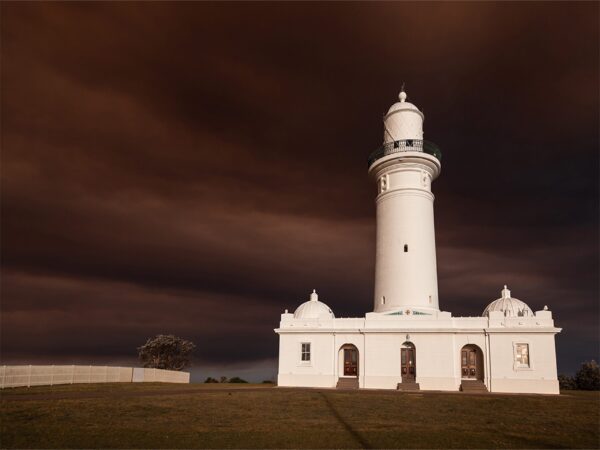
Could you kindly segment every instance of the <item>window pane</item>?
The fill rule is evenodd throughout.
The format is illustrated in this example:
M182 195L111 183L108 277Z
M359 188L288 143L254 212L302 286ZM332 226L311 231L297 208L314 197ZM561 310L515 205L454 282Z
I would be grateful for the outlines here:
M310 361L310 343L302 343L301 346L301 360L304 361Z
M515 354L517 364L524 366L529 367L529 356L528 351L529 347L528 344L516 344L516 356Z

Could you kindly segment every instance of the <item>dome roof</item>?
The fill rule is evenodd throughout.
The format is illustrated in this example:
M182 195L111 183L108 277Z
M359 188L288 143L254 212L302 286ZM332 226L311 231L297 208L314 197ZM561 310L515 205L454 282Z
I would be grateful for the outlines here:
M417 112L422 115L422 114L419 110L415 105L411 103L406 101L407 96L403 89L399 95L399 102L394 103L388 110L387 115L393 112L400 110L411 110Z
M393 112L400 110L412 110L416 112L421 113L420 112L417 107L413 104L409 102L395 102L389 109L387 113L388 115Z
M325 304L319 301L318 300L318 295L314 289L310 296L310 300L302 304L295 310L294 314L294 318L299 319L327 319L334 318L333 311Z
M511 297L511 293L505 284L503 291L502 292L502 297L490 303L485 309L482 316L489 316L489 311L502 311L506 317L522 317L533 316L533 312L526 303L518 299Z

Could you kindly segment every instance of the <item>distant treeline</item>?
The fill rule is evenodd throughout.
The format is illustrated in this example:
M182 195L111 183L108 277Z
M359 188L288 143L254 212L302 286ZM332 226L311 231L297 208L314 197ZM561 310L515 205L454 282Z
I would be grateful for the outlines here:
M233 377L229 379L227 377L223 376L218 380L212 377L207 377L204 383L248 383L247 381L239 377ZM266 384L273 384L273 382L269 380L265 380L261 383Z
M584 362L579 370L574 376L570 376L561 374L558 377L560 389L565 390L600 390L600 366L593 360L588 362Z

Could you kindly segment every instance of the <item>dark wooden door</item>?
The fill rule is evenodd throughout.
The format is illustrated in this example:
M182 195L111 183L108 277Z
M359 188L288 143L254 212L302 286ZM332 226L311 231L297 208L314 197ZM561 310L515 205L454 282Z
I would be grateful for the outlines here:
M402 382L415 382L416 372L415 348L401 348L401 368Z
M357 376L358 372L357 349L344 349L344 376Z
M477 353L475 349L463 349L461 352L461 374L462 378L468 378L477 379L478 377L477 357Z

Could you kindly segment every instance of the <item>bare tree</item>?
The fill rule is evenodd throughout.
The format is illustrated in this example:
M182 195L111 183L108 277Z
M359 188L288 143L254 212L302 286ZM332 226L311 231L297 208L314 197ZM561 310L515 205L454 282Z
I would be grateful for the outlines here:
M191 355L196 346L190 341L171 335L163 335L161 334L147 340L145 344L138 348L138 355L141 362L145 368L154 368L180 371L191 365Z

